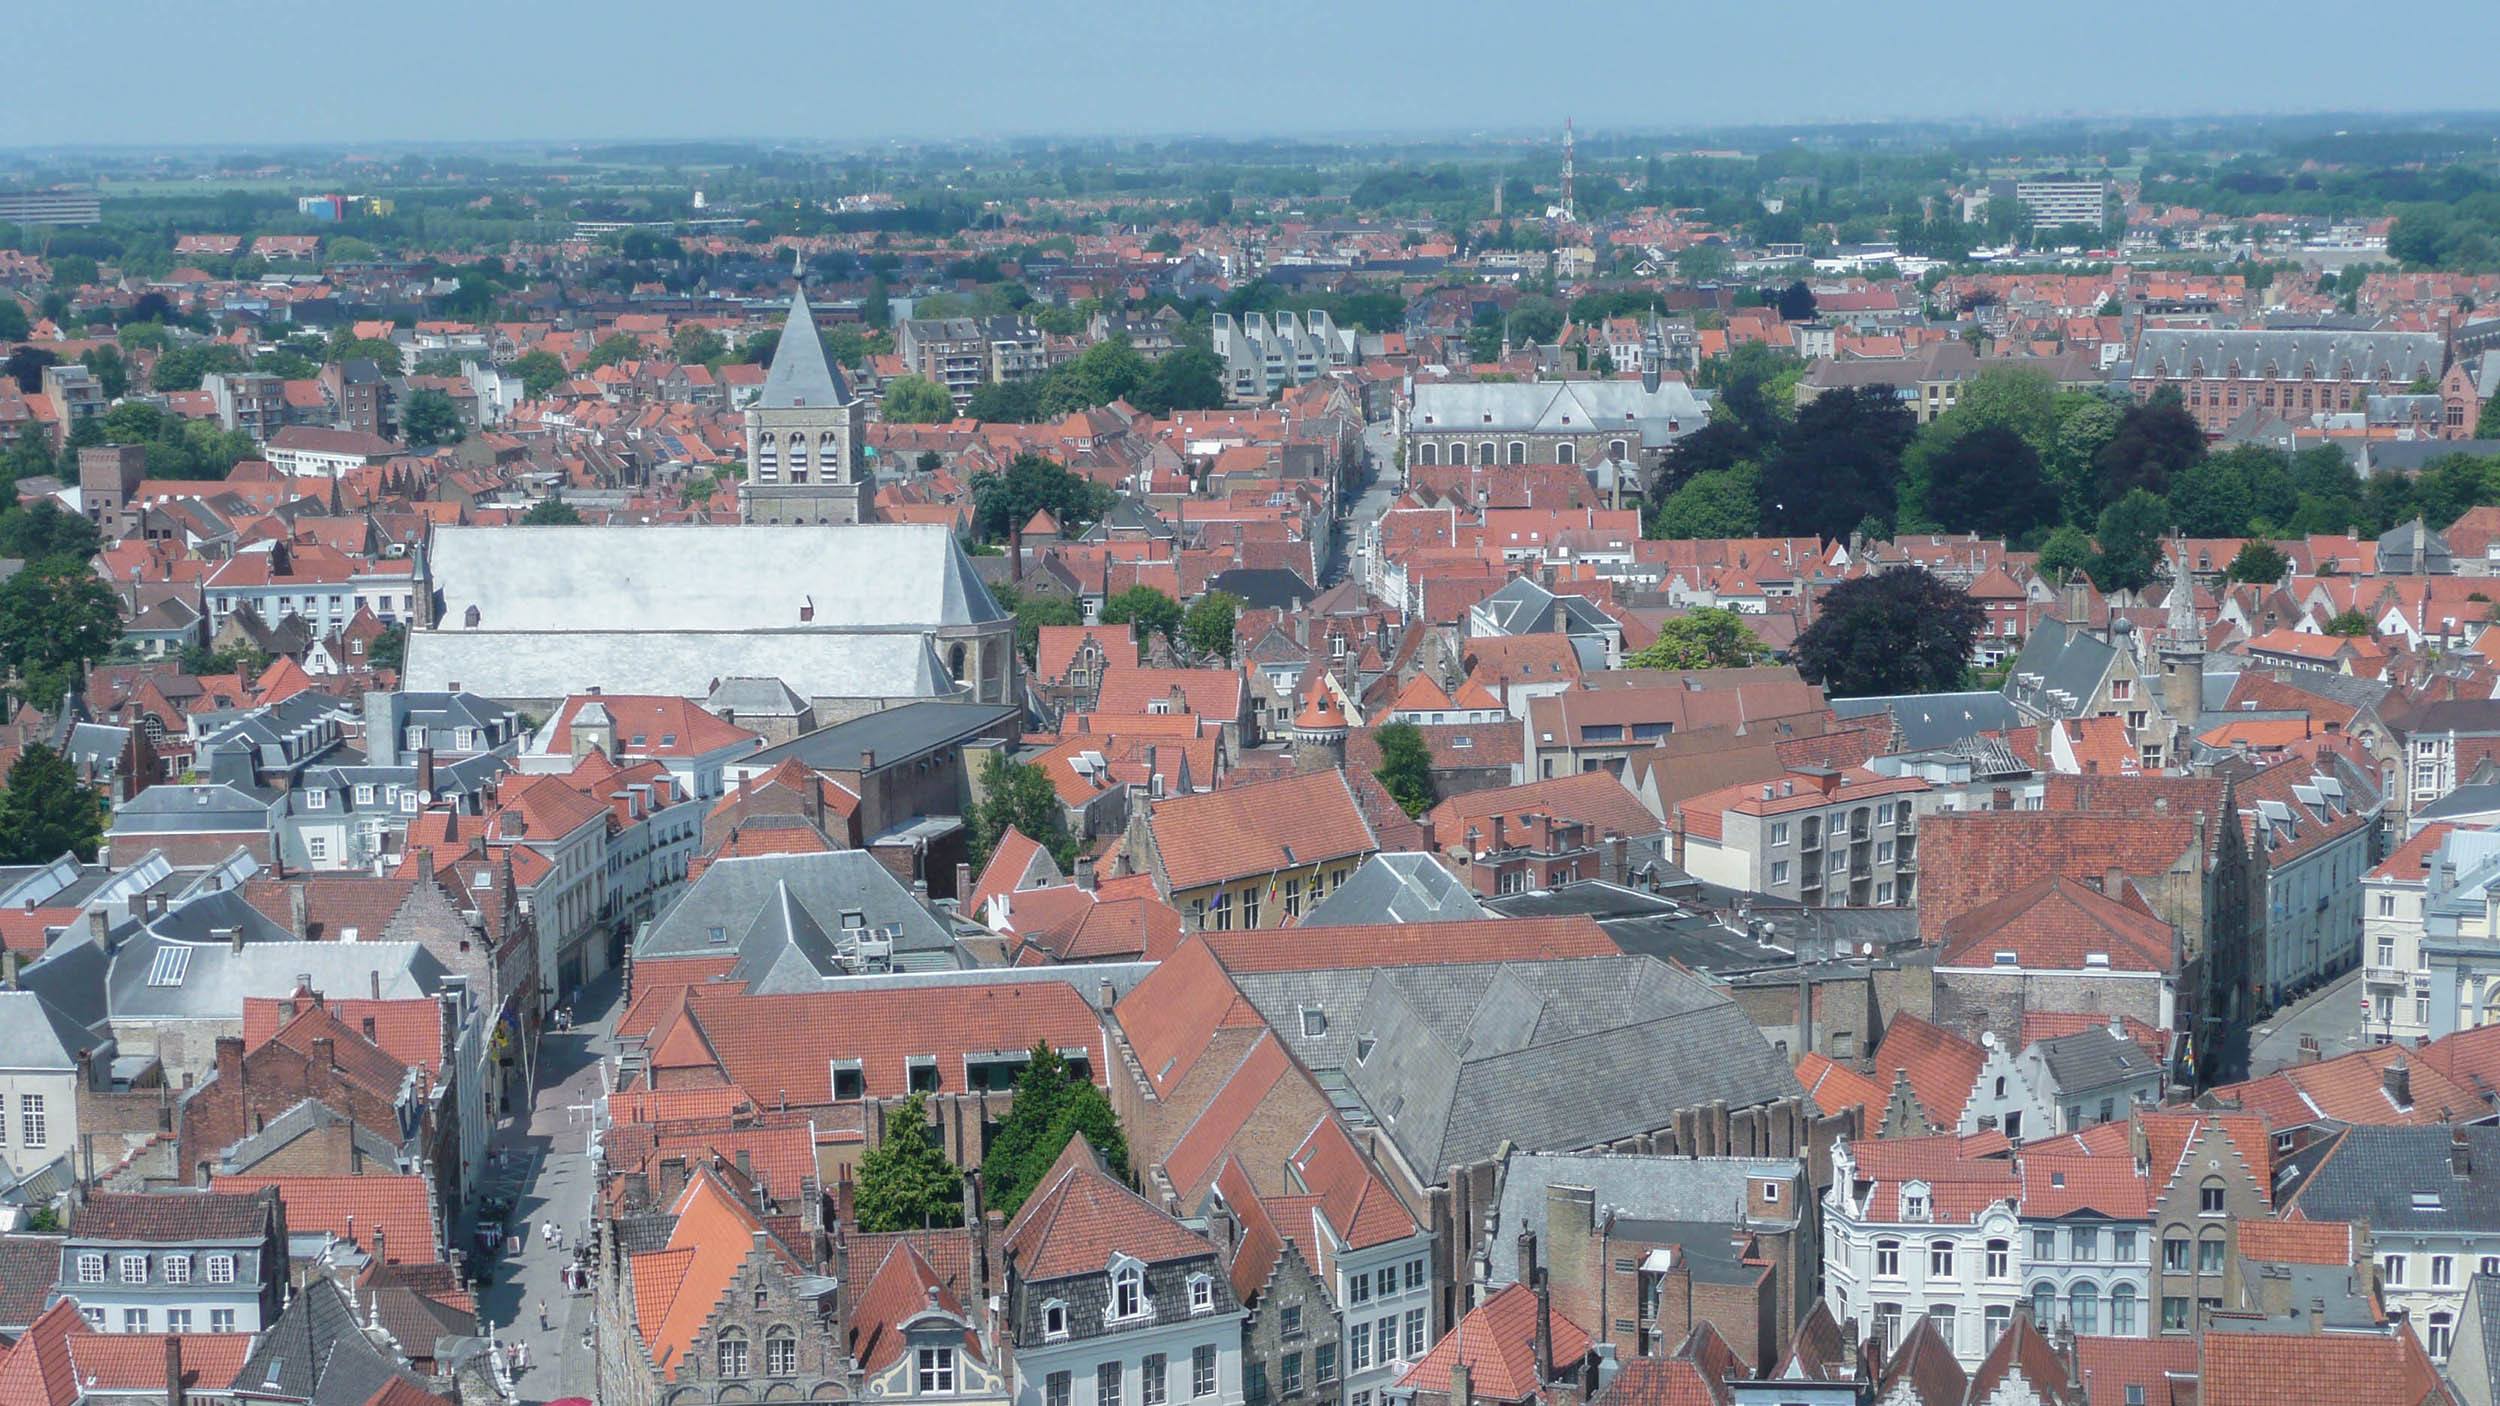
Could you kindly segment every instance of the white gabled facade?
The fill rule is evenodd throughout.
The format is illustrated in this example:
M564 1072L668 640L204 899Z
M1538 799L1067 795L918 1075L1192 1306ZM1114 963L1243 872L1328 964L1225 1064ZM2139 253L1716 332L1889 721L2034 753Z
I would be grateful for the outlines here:
M1825 1302L1836 1318L1895 1346L1918 1316L1932 1319L1961 1362L1975 1366L2010 1325L2024 1291L2017 1207L2019 1183L2010 1161L1964 1156L1956 1136L1844 1142L1835 1147L1833 1184L1823 1203Z

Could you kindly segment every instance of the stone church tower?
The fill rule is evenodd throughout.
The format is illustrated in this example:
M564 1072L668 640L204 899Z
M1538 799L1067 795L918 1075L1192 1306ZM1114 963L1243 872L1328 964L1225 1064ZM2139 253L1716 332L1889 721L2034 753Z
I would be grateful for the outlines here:
M746 480L740 491L741 520L752 524L852 524L874 520L872 487L861 469L865 406L827 359L802 286L796 289L760 398L746 412Z

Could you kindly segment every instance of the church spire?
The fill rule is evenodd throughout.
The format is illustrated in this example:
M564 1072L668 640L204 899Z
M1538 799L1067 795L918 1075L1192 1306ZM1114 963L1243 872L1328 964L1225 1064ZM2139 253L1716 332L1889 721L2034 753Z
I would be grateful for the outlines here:
M852 395L829 363L802 285L794 285L790 310L774 352L760 402L765 408L834 408L848 403Z

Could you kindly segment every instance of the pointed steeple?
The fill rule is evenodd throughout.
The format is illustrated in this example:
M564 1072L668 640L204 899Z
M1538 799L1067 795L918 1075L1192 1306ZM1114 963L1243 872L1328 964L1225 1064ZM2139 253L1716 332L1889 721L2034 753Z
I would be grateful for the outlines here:
M765 408L835 408L850 402L850 390L828 362L802 285L794 287L789 313L773 356L759 404Z

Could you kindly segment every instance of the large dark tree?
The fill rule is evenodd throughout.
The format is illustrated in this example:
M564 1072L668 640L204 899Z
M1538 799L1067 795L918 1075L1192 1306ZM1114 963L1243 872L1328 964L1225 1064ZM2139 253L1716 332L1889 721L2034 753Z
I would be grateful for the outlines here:
M1984 623L1984 610L1967 592L1923 570L1902 568L1846 581L1827 592L1819 602L1815 621L1798 639L1793 653L1801 673L1836 698L1947 691L1961 686L1974 642Z
M988 1149L981 1169L989 1206L1012 1218L1076 1135L1082 1133L1115 1177L1128 1176L1128 1150L1116 1114L1100 1089L1088 1079L1072 1074L1056 1051L1044 1044L1036 1044L1017 1080L1009 1109Z
M1032 452L1018 453L1003 474L976 473L972 485L975 508L975 531L985 540L1000 541L1029 521L1037 510L1048 510L1063 533L1073 536L1108 511L1115 495L1107 488L1075 474L1056 462Z
M1841 540L1869 518L1888 523L1895 509L1902 457L1916 430L1915 416L1888 385L1826 391L1798 409L1796 422L1764 466L1759 488L1764 531Z
M2115 434L2096 454L2094 463L2104 502L2115 502L2132 489L2142 488L2158 495L2167 491L2171 479L2202 459L2207 449L2204 433L2174 392L2164 391L2142 404L2126 407Z
M856 1216L860 1230L870 1232L904 1232L962 1224L961 1175L948 1160L931 1131L924 1092L914 1091L888 1116L882 1140L861 1158L856 1186Z
M57 557L31 564L0 585L0 666L15 675L18 697L48 711L59 706L66 693L82 686L86 669L105 656L122 633L118 603L110 588L78 560Z
M1976 531L1984 535L2015 539L2058 520L2060 504L2056 488L2044 475L2038 454L2020 434L2002 424L1987 424L1957 436L1923 456L1923 510L1927 519L1950 532Z
M1814 318L1817 308L1817 300L1804 281L1795 281L1779 292L1776 301L1777 309L1783 321L1805 321Z
M1659 504L1700 474L1728 470L1759 455L1760 443L1741 419L1731 415L1714 417L1703 428L1676 441L1669 448L1652 489L1652 496Z
M43 743L29 743L8 772L5 792L0 792L0 863L19 865L48 863L67 852L92 861L101 843L106 810L98 794L82 783L67 758Z

